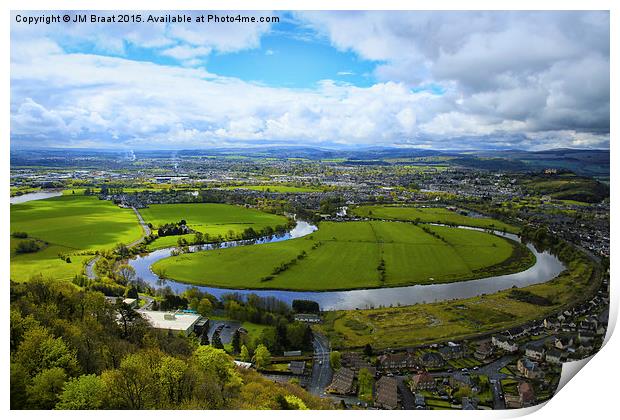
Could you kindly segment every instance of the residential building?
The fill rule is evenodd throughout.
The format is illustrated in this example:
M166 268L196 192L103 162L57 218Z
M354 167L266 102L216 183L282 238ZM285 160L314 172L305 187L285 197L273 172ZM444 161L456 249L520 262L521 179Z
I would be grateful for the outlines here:
M515 341L509 338L504 335L497 335L492 337L492 344L502 350L509 352L516 352L519 348Z
M436 387L436 383L434 377L427 372L424 372L413 376L410 383L410 387L413 392L424 390L434 390Z
M389 409L393 410L398 408L398 392L397 383L396 379L392 377L383 376L375 383L376 394L375 401L375 405L380 408Z

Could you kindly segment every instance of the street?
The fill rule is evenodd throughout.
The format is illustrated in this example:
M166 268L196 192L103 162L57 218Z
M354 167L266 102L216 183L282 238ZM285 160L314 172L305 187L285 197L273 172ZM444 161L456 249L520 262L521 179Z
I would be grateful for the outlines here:
M315 332L313 340L314 354L314 359L311 379L308 391L319 396L324 396L324 389L330 384L332 377L332 372L329 359L330 350L328 342L326 338Z

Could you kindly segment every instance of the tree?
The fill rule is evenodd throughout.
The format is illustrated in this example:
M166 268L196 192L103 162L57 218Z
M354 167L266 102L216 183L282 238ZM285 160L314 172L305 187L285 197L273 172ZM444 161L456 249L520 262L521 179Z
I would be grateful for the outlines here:
M36 409L53 409L58 399L58 395L62 391L63 385L66 379L66 375L64 369L59 367L55 367L42 371L33 378L31 385L27 386L27 392L29 403L29 408Z
M115 272L116 278L119 282L125 285L133 281L136 277L136 273L134 268L127 264L122 264L118 266Z
M45 327L35 326L24 333L23 338L14 355L14 360L25 368L29 376L33 377L43 370L56 367L63 368L67 374L73 374L78 372L78 366L75 351L69 348L62 338L54 338Z
M65 383L63 392L60 396L60 400L56 405L55 409L72 410L84 410L88 409L92 410L102 408L106 399L106 389L104 381L99 377L93 374L88 375L83 375L72 379Z
M201 335L200 345L201 345L205 346L210 344L208 336L208 329L206 328L205 327Z
M202 298L199 302L196 309L199 314L203 316L207 316L211 314L213 310L213 305L209 299L207 298Z
M211 346L200 346L194 353L194 357L200 367L210 374L215 376L218 381L220 388L226 395L236 391L241 386L242 382L233 360L224 350L215 348Z
M241 348L241 334L238 328L234 333L232 339L232 345L233 351L236 355L240 352Z
M159 368L158 367L157 374L163 396L168 400L169 404L173 406L181 403L189 395L186 373L188 369L188 366L186 362L180 359L170 356L166 356L162 358Z
M373 351L372 346L368 343L367 343L364 348L364 353L367 357L371 357L373 355Z
M373 384L373 377L367 368L363 368L359 370L358 377L358 395L360 399L367 402L371 402L373 398L372 394Z
M222 349L224 348L219 332L215 331L212 335L211 340L211 344L214 348L218 349Z
M330 354L330 365L335 372L341 368L341 355L339 351L332 351Z
M129 257L130 253L129 248L124 244L122 243L118 243L115 249L115 253L121 257L122 259L127 258Z
M242 361L246 362L250 359L249 357L249 353L247 347L244 345L242 345L240 351L240 357Z
M264 345L260 344L257 347L254 353L253 361L258 369L263 369L271 364L271 354L268 349Z

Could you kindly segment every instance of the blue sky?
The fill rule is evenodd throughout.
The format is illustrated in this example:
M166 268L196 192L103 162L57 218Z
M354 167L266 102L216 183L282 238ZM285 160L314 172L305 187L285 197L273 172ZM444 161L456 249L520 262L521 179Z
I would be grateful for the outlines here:
M335 146L401 145L441 149L501 148L542 149L556 147L609 147L609 14L600 12L241 12L256 17L279 16L280 23L233 24L87 24L25 25L17 22L14 11L11 29L11 143L13 147L52 146L56 147L147 148L199 148L275 144ZM20 15L39 15L43 12L25 12Z

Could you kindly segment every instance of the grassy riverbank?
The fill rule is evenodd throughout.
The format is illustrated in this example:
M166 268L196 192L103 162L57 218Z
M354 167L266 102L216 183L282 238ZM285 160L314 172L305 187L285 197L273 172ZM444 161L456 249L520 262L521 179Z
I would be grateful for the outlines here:
M435 303L418 304L410 306L357 310L327 312L324 318L324 323L315 327L329 338L333 348L357 348L369 344L378 349L412 346L448 340L457 340L488 332L506 329L534 319L539 319L564 307L578 302L595 290L599 283L597 276L592 265L580 261L571 263L568 270L558 277L548 282L518 289L522 293L515 293L513 289L478 297Z
M397 206L365 205L352 208L351 213L356 216L380 219L410 221L418 221L424 223L439 223L459 225L499 230L503 230L510 233L519 233L518 228L492 218L474 217L466 216L456 212L440 207L419 207Z

